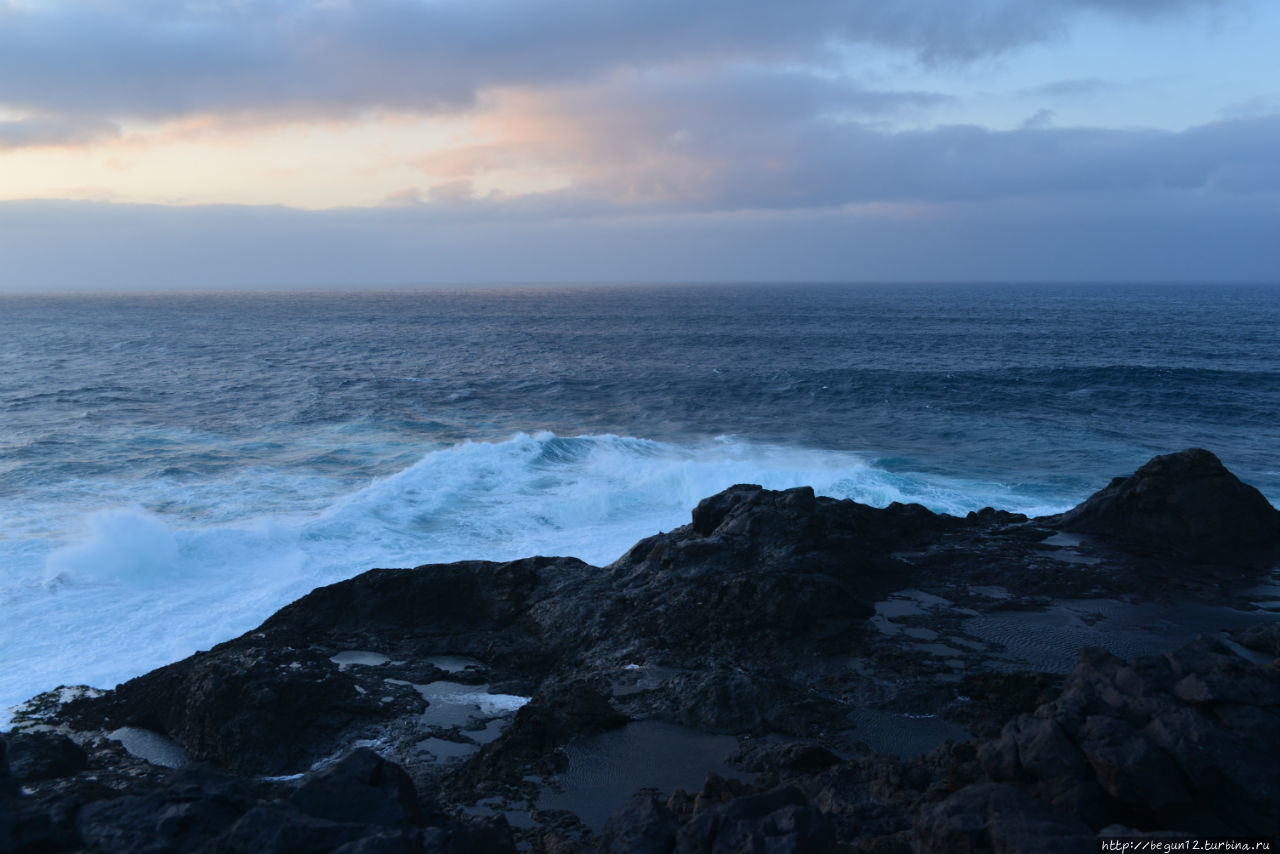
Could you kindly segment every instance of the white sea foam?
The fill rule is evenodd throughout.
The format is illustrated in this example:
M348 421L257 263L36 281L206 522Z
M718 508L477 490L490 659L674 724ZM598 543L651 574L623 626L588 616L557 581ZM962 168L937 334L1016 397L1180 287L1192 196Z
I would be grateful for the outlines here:
M172 573L178 565L178 544L172 533L161 520L139 508L95 512L86 517L76 540L50 552L45 562L48 578L95 579L110 582L142 582Z
M285 502L289 469L282 465L255 482L240 471L187 486L200 501L185 500L182 486L163 479L81 485L94 502L79 518L69 516L65 503L40 506L13 500L0 506L0 518L12 519L12 535L0 538L0 645L10 666L0 669L0 710L59 684L89 684L103 688L248 630L286 603L314 588L377 566L406 566L463 559L510 559L533 554L573 555L599 565L612 561L640 538L684 524L697 501L735 483L750 482L774 489L811 484L818 493L882 506L892 501L916 501L938 511L961 513L988 505L1034 513L1057 512L1070 502L1046 503L1002 485L881 469L861 454L753 443L730 437L684 445L608 435L565 438L543 433L491 443L469 442L431 451L396 473L343 492L344 480L301 475L316 492L300 510ZM403 454L402 444L386 453Z

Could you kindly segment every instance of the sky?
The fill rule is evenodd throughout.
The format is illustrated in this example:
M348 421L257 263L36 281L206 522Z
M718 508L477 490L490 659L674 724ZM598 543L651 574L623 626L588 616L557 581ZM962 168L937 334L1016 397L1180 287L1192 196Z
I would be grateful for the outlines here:
M1280 3L1268 0L260 0L0 0L0 291L410 286L428 284L691 281L1280 281Z

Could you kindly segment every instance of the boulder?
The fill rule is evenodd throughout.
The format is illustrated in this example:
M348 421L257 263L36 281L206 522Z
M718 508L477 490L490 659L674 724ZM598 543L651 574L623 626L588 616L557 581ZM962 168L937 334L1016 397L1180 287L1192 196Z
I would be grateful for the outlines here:
M1273 734L1280 729L1280 671L1252 664L1216 641L1201 638L1177 651L1125 662L1100 649L1084 649L1059 698L1006 725L1000 736L979 746L978 758L990 779L1019 786L1098 828L1116 822L1146 830L1171 829L1204 835L1255 835L1275 832L1276 803L1280 803L1280 747Z
M966 787L922 812L915 824L915 851L919 854L965 854L987 851L1027 854L1092 854L1097 851L1097 840L1092 830L1081 820L1025 793L1014 786L996 783L985 783Z
M442 837L433 837L439 841L439 848L428 844L423 846L427 854L510 854L516 854L516 847L512 830L506 818L501 815L496 815L463 820L454 827L445 844Z
M1194 448L1155 457L1129 477L1117 478L1077 507L1049 520L1062 530L1094 535L1129 550L1140 553L1219 562L1248 563L1272 559L1280 548L1280 515L1257 489L1240 481L1210 451Z
M788 786L766 792L741 796L698 812L677 834L675 854L734 854L745 851L764 851L794 854L823 854L836 851L835 831L831 823L817 808L810 804L798 788Z
M1235 633L1235 640L1242 645L1253 650L1280 659L1280 623L1267 623L1248 627Z
M215 650L167 666L120 685L112 696L103 699L110 723L115 726L136 726L161 732L178 741L194 758L213 762L230 771L263 774L288 774L311 762L317 744L324 744L354 719L377 711L376 703L356 693L351 677L335 668L323 654L261 644Z
M25 783L68 776L87 767L88 757L82 748L65 735L48 732L9 733L4 739L7 743L6 756L11 777L20 783Z
M392 827L406 826L418 822L419 812L415 788L409 776L397 765L387 761L369 748L361 746L333 765L310 776L289 799L290 803L304 813L332 821L381 825Z
M88 850L98 852L132 852L151 854L197 850L205 841L225 831L253 806L254 799L247 787L233 778L200 768L187 768L173 773L162 788L91 802L79 809L75 817L76 830Z
M600 854L667 854L674 848L679 825L676 817L666 805L658 802L650 792L639 792L624 805L613 812L604 826L599 847Z
M666 701L655 709L661 717L688 727L716 733L761 735L774 732L800 737L815 735L811 730L819 730L847 716L847 708L830 699L798 692L786 680L758 674L750 674L716 667L708 671L679 675L669 680L662 691Z
M785 773L807 775L816 774L840 763L840 757L818 744L792 741L749 741L728 757L728 763L746 772L759 774L770 773Z
M209 846L209 850L225 854L326 854L369 837L382 837L389 832L383 827L332 821L310 815L288 804L264 804L251 809ZM398 839L405 834L393 832Z
M12 850L15 820L16 802L18 791L17 783L10 776L6 759L6 743L4 739L0 739L0 852L7 852Z
M847 500L819 497L808 487L776 491L742 483L705 499L693 510L691 524L643 540L607 569L613 587L608 591L615 607L594 609L580 619L586 637L638 639L662 648L712 658L763 657L790 643L845 643L874 612L873 603L902 581L903 567L891 554L905 542L926 542L961 520L934 514L920 506L895 504L881 510Z

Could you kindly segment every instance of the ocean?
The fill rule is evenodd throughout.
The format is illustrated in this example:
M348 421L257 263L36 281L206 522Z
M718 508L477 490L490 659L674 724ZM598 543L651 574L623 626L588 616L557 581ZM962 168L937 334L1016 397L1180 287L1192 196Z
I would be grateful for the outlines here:
M1280 286L953 285L565 287L413 291L0 297L0 710L62 683L106 687L244 632L310 589L377 567L560 553L608 564L639 538L684 524L697 500L740 481L778 488L808 484L822 494L880 505L903 500L958 515L987 505L1039 515L1063 510L1155 454L1201 445L1280 504Z

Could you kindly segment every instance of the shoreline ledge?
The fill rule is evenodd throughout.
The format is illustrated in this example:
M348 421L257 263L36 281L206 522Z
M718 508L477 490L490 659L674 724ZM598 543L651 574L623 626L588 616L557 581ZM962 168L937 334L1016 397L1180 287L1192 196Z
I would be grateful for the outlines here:
M242 852L292 854L683 852L1095 852L1101 837L1271 837L1280 832L1280 513L1205 450L1190 449L1156 458L1061 515L1032 518L988 508L958 518L896 503L882 509L793 490L736 485L698 503L687 525L642 540L608 567L559 556L374 570L306 594L246 634L107 690L60 686L17 707L12 730L0 735L0 852Z

